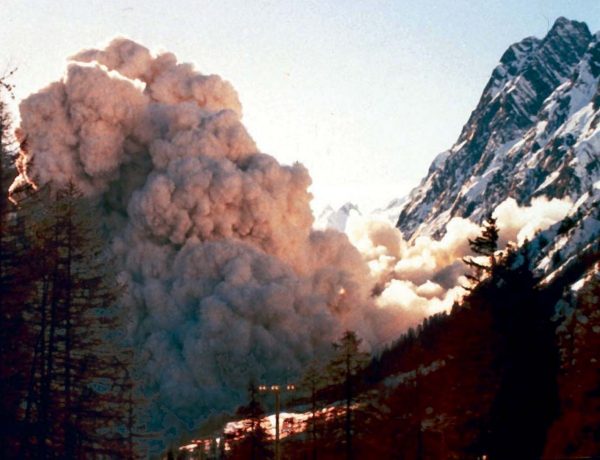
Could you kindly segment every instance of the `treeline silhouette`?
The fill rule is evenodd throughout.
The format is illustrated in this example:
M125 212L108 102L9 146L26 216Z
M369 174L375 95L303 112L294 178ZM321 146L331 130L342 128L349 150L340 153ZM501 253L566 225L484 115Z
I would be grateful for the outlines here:
M10 199L7 192L17 174L16 155L18 148L12 136L11 120L4 98L0 102L0 184L3 191L0 202L0 459L137 458L137 451L135 406L140 403L134 387L131 352L124 344L123 329L115 304L122 288L115 280L111 262L103 253L104 244L98 231L94 204L85 199L71 183L60 189L44 188L37 190L24 184ZM4 83L1 89L10 90L10 86Z

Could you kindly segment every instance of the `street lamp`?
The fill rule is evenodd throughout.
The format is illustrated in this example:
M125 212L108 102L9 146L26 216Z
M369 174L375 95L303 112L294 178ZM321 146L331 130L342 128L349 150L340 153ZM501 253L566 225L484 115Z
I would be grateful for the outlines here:
M275 385L266 385L262 384L258 386L259 392L272 392L275 396L275 460L280 460L280 431L279 427L280 409L280 394L282 390L289 391L287 392L295 391L296 388L294 384L286 384L285 386Z

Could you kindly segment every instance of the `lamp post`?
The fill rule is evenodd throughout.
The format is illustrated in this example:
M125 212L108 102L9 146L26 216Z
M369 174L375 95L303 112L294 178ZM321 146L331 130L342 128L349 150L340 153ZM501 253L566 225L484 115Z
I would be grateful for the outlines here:
M289 391L294 391L296 388L294 384L288 384L284 386L276 385L269 385L271 386L261 384L258 387L259 392L272 392L275 396L275 460L281 460L280 443L280 425L279 421L280 415L280 394L282 390Z

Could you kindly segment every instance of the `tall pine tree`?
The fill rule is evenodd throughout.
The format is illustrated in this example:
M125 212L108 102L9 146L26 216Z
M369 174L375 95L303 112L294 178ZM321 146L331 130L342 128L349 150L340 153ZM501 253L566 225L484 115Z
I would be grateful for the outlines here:
M471 273L465 275L472 285L463 287L470 290L483 279L485 274L491 273L497 264L495 253L498 248L498 243L499 231L496 222L497 219L490 214L485 218L480 236L468 240L471 250L476 256L463 257L463 262L471 269ZM482 257L488 259L484 261L481 260Z
M353 424L353 407L357 393L357 380L361 371L365 368L368 363L370 358L369 354L360 350L361 341L354 331L346 331L337 343L333 344L334 352L334 356L329 363L328 368L329 374L332 378L333 383L342 385L343 387L345 405L344 418L344 433L346 458L349 460L354 458L353 441L354 437Z

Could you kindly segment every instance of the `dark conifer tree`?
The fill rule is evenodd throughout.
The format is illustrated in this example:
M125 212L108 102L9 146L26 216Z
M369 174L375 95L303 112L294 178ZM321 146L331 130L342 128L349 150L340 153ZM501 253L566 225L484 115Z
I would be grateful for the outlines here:
M307 367L301 382L300 387L306 390L309 395L310 399L311 416L309 424L310 437L311 441L311 459L316 460L317 458L317 445L318 437L319 415L320 403L318 394L324 385L325 381L323 371L317 362L313 360Z
M338 342L333 344L334 352L334 356L328 365L328 371L333 383L342 385L345 403L344 422L344 432L346 459L354 459L353 440L354 436L353 427L353 407L357 394L357 380L361 371L365 368L368 363L370 358L369 354L360 350L361 341L354 331L346 331Z
M21 423L20 405L26 391L26 375L31 354L27 346L30 341L23 305L31 287L31 279L27 264L28 260L27 247L21 235L17 215L17 207L9 200L8 189L16 175L15 158L17 147L12 131L12 120L7 104L7 98L12 96L12 87L6 80L12 73L0 79L0 396L0 458L13 458L18 450L18 444L20 439Z
M258 398L258 389L252 381L248 387L248 392L249 400L248 404L238 408L236 415L244 421L239 431L232 434L232 450L230 453L230 458L235 459L242 459L259 460L273 458L272 453L269 448L269 442L267 433L261 423L265 415L264 409Z
M94 206L79 193L72 183L55 192L48 188L37 193L35 214L38 219L29 226L33 237L39 271L37 283L37 296L30 306L30 326L36 337L28 395L25 405L25 424L33 429L23 439L24 455L42 458L79 458L96 455L117 455L128 451L131 458L132 445L128 430L131 413L121 391L130 376L125 370L130 366L130 358L124 347L119 318L115 311L115 303L120 291L103 250L103 245L92 224Z
M463 262L473 271L465 275L471 283L471 286L463 286L467 289L470 290L478 283L482 280L484 274L492 272L496 265L496 258L495 253L498 248L498 243L499 231L496 222L497 219L490 214L485 218L480 236L468 240L471 250L476 256L464 257ZM481 263L475 259L481 256L488 257L488 263Z
M493 322L492 326L501 338L496 350L495 363L501 373L500 385L491 409L488 445L490 459L519 458L539 458L543 451L547 431L557 413L558 402L557 385L558 355L555 331L551 318L553 314L553 303L547 302L537 285L537 281L529 266L529 246L527 242L520 249L510 251L499 263L496 271L492 273L492 282L479 293L491 308Z

